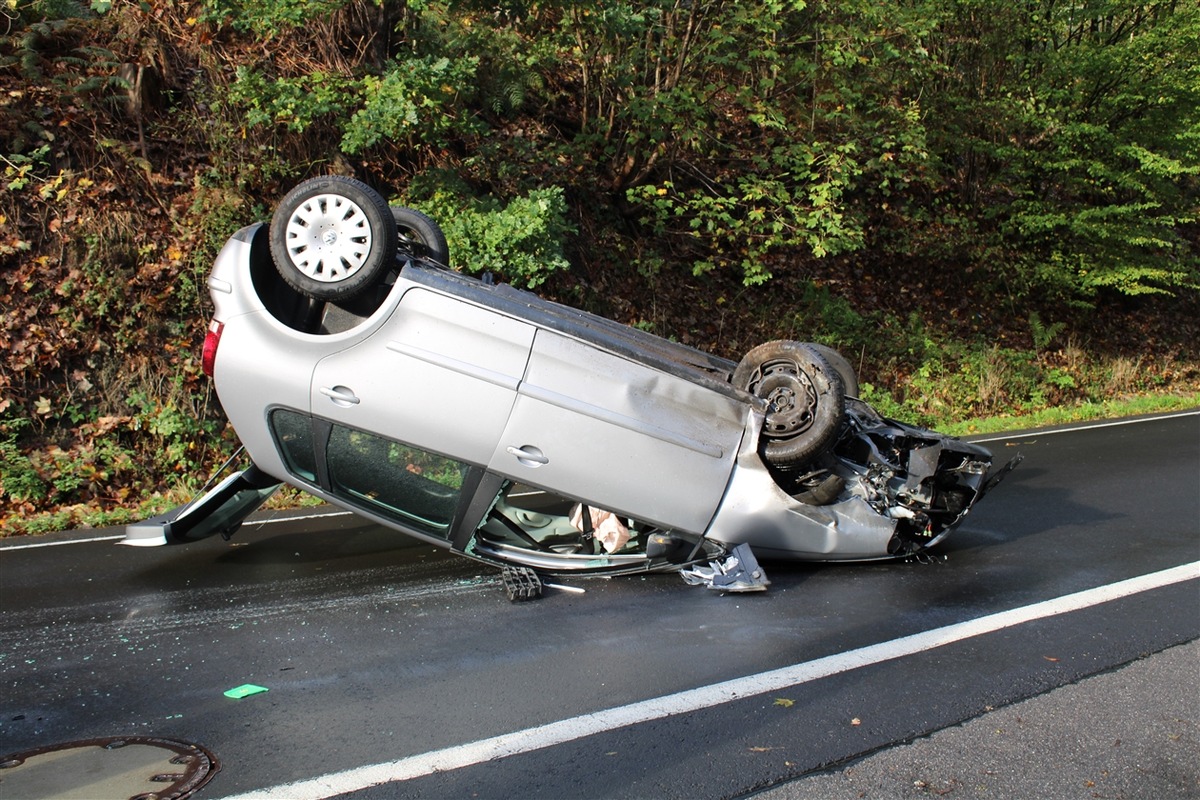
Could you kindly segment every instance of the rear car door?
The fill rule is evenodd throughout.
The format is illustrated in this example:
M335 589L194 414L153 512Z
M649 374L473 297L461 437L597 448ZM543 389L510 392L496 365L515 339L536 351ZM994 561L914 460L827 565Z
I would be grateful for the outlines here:
M534 326L428 289L416 287L407 289L390 321L361 343L317 362L311 389L311 411L317 417L408 444L461 461L483 465L491 458L512 408L533 340Z

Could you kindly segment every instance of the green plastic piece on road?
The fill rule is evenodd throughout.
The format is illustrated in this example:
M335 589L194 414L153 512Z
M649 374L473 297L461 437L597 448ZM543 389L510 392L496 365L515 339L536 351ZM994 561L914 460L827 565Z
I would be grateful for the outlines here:
M234 699L241 699L256 694L267 692L268 688L252 684L245 684L223 692L225 696Z

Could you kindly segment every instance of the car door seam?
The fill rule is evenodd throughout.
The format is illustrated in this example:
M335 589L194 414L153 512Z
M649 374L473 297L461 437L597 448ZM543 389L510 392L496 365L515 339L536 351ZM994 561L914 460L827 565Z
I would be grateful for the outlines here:
M572 412L582 414L601 421L606 422L715 459L722 459L725 454L724 448L718 445L697 440L643 421L584 402L529 382L521 382L517 390L518 394Z
M389 341L386 346L389 351L408 356L445 369L512 391L516 391L521 378L496 371L422 348L396 341Z

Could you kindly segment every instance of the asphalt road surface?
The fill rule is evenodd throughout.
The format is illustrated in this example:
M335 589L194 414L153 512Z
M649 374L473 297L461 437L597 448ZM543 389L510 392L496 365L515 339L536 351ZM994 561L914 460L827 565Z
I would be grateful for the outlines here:
M1200 416L1194 414L1019 435L989 442L1000 462L1019 449L1027 459L939 549L937 562L846 565L764 564L773 584L765 594L724 596L684 584L675 574L564 582L584 592L551 589L538 601L510 604L491 568L429 548L345 514L247 524L236 538L170 548L116 548L109 530L0 542L0 755L96 736L154 737L198 743L214 755L221 769L196 797L735 798L843 765L1200 637ZM269 690L232 700L225 691L248 684ZM1073 706L1081 718L1103 709Z

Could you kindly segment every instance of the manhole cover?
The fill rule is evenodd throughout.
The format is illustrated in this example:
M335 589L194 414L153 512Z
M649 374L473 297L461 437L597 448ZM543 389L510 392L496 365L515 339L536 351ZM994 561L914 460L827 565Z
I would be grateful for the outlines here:
M200 746L180 741L143 737L111 737L58 744L0 756L0 797L24 800L180 800L189 796L207 783L220 768L212 754Z

